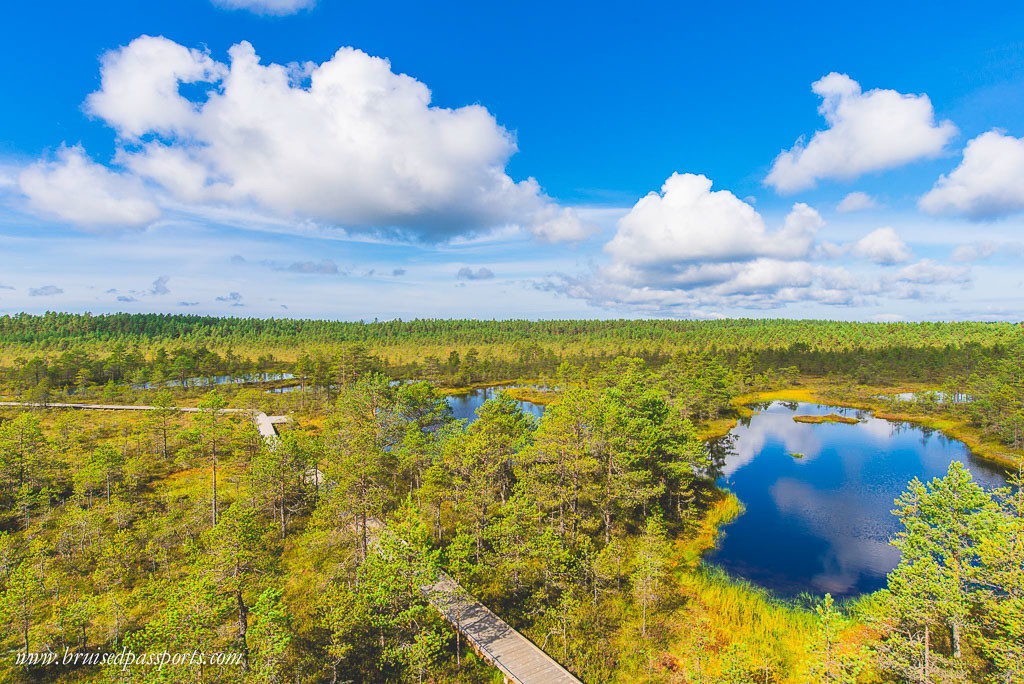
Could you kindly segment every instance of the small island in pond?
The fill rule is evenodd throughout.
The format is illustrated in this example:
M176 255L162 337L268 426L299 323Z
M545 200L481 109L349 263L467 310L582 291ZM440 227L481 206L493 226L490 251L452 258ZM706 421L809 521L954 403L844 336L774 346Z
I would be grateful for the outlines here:
M858 419L839 415L834 413L830 413L826 415L800 415L792 417L794 421L802 423L814 423L814 424L830 422L848 424L855 424L859 422Z

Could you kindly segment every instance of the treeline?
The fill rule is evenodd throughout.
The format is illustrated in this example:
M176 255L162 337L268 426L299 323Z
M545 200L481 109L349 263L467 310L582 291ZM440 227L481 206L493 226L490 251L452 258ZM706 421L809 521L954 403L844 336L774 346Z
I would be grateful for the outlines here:
M263 355L253 359L236 354L229 348L221 354L211 350L205 345L190 347L178 346L170 350L159 346L147 358L137 346L129 346L119 341L113 343L102 353L89 353L83 344L50 356L16 357L2 370L5 383L10 388L25 390L41 386L48 389L75 389L82 391L93 385L128 382L157 384L170 380L182 383L193 378L201 379L222 375L241 375L272 370L277 364L271 354Z
M964 422L979 429L982 437L993 440L1017 450L1024 449L1024 341L1020 341L1001 351L1001 356L997 358L975 353L972 357L970 367L952 368L935 383L939 389L913 392L907 397L890 396L886 401L890 410L900 414L905 413L932 416L947 416ZM849 400L852 396L866 393L855 388L839 386L826 393L840 400ZM868 395L861 398L867 400L880 398Z
M1019 348L1023 339L1013 327L1006 339L994 334L987 343L947 339L939 347L904 339L906 346L850 347L843 341L825 339L814 345L795 341L787 346L763 347L764 339L756 335L748 347L737 346L743 337L708 346L683 339L675 345L658 346L651 342L621 340L612 345L598 337L588 342L544 344L527 337L507 346L460 345L446 338L409 340L402 346L389 346L380 340L370 343L336 343L322 347L300 340L290 347L255 345L247 350L233 346L215 334L200 341L144 344L138 340L102 342L88 337L63 340L53 349L28 355L26 347L7 345L0 369L0 377L9 393L35 390L40 397L51 391L83 392L90 387L110 383L154 383L273 371L293 373L300 384L324 388L345 382L346 368L371 369L402 379L424 379L443 386L459 387L481 382L498 382L521 378L552 378L564 362L593 372L617 356L639 357L654 369L662 366L680 352L704 353L733 368L768 374L794 369L799 375L844 380L860 384L889 385L907 382L948 383L951 379L961 383L989 372Z
M4 393L35 401L101 398L111 401L131 385L206 382L215 376L273 372L290 373L303 398L310 392L315 401L333 402L337 388L368 372L379 372L401 380L424 380L444 388L527 379L551 382L564 363L591 375L619 356L642 359L650 369L664 368L681 353L712 360L760 389L789 385L798 377L823 379L827 384L888 388L906 383L940 385L947 395L972 399L909 407L915 410L945 414L979 427L983 435L1015 448L1024 447L1024 395L1020 370L1024 365L1024 330L1019 325L968 323L871 324L816 321L737 320L733 321L423 321L374 323L214 318L190 316L49 314L0 318L0 340L5 342L0 360L0 384Z
M990 361L977 373L970 376L966 391L969 401L954 403L954 407L985 433L1016 449L1024 449L1024 344L1017 344L1003 359Z
M683 347L702 351L783 349L802 344L808 350L861 350L960 346L971 344L989 348L1019 339L1022 330L1017 324L962 322L874 323L773 319L732 319L707 321L653 320L456 320L426 319L362 322L286 319L237 318L160 314L76 314L51 312L40 316L25 314L0 317L0 340L6 344L43 349L59 349L62 342L122 342L128 345L211 344L211 340L226 346L255 346L334 345L357 342L384 346L437 341L455 347L509 345L523 340L544 345L610 345L625 348Z

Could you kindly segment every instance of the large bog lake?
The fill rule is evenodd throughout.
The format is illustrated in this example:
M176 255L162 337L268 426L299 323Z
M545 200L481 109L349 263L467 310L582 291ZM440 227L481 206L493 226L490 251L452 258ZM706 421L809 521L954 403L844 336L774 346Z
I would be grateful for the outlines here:
M723 528L719 546L706 556L706 561L785 597L805 592L849 596L884 588L887 573L899 563L899 552L888 543L898 529L898 520L891 513L895 500L915 477L925 482L944 475L953 460L963 461L979 484L989 489L1007 485L1005 470L974 457L964 444L916 425L886 421L860 411L806 403L775 402L762 407L723 438L712 442L713 474L720 485L738 495L746 511ZM826 423L810 424L793 421L796 415L825 415L831 413L859 419L857 424Z

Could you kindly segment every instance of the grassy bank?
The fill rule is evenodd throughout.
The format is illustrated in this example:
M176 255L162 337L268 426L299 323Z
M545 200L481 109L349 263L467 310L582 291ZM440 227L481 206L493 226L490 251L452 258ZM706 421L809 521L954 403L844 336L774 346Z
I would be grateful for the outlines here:
M516 379L506 379L500 380L484 381L456 387L437 387L438 394L448 396L466 394L477 390L500 387L504 387L506 392L511 393L516 390L533 391L532 385L546 384L546 381L539 379L526 379L518 378ZM547 394L555 394L552 392L544 392Z
M543 406L547 406L557 401L558 396L556 392L551 390L544 390L533 387L513 387L505 390L506 394L518 401L524 401Z
M674 556L670 574L674 592L663 622L662 642L653 659L655 666L654 681L753 681L808 682L817 627L817 617L810 611L792 602L781 600L746 582L738 581L719 570L701 563L702 556L715 546L722 527L743 513L742 503L732 492L717 490L704 513L674 545ZM840 633L840 640L851 640L852 634Z
M856 424L859 422L857 419L839 415L834 413L824 415L803 415L793 416L794 422L813 424L833 423L850 424Z

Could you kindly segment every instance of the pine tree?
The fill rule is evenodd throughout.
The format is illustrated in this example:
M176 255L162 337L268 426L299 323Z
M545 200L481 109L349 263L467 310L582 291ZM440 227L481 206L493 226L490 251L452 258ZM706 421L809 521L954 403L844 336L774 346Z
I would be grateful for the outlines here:
M634 563L634 570L631 577L634 595L641 608L642 620L641 634L646 637L648 629L649 615L663 598L667 574L666 569L668 561L669 547L664 524L659 516L655 515L647 519Z
M984 587L983 602L985 613L981 643L983 651L990 657L999 673L1000 681L1009 682L1024 681L1024 469L1011 478L1011 488L996 492L1003 512L997 532L982 539L978 551L982 567L977 580Z
M206 561L210 570L222 593L234 601L237 613L237 639L243 659L243 667L247 672L250 668L250 650L247 636L250 605L246 595L252 594L262 578L271 571L273 563L266 541L267 531L251 507L236 501L225 512L217 524L207 535L208 554Z

